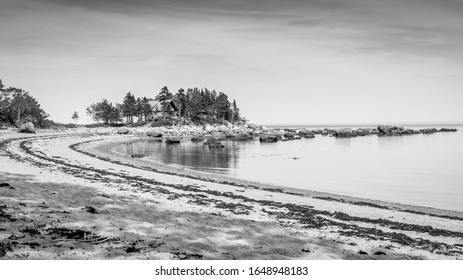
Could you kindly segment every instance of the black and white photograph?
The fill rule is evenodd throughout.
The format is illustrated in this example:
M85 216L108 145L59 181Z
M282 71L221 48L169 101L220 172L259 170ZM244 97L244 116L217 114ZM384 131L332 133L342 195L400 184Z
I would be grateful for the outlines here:
M156 260L177 263L242 260L256 261L367 260L389 261L462 260L463 252L463 0L22 0L0 0L0 267L8 261L39 260ZM287 277L284 268L249 270L245 273ZM310 277L298 261L291 269L293 276Z

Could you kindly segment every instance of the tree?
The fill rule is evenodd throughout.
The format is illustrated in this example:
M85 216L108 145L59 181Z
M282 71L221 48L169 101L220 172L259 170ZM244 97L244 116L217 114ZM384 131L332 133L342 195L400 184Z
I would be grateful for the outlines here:
M141 110L144 117L145 122L147 119L148 113L149 115L152 111L152 108L148 101L150 101L146 96L142 98L141 103Z
M235 99L233 100L232 109L232 122L236 122L240 120L240 116L239 111L240 111L236 103Z
M18 126L22 123L28 121L32 122L39 127L43 127L45 121L48 116L40 106L37 100L26 91L19 88L12 87L6 88L4 86L1 82L0 93L0 121L14 124Z
M167 86L164 86L161 90L159 94L156 96L156 100L160 102L162 110L162 114L164 120L165 119L165 115L166 101L172 99L172 93L168 90Z
M180 117L184 117L186 116L187 102L186 94L183 92L185 92L183 88L180 88L174 97L174 101L177 105L179 109L179 115Z
M76 125L78 118L79 120L79 116L77 111L74 111L73 115L72 116L73 121L74 119L74 121Z
M99 123L101 119L105 124L113 123L117 123L122 120L121 111L121 105L117 103L115 107L114 105L104 98L102 101L91 105L87 108L87 112L93 119Z
M126 117L126 122L129 123L133 123L133 117L136 113L136 101L135 96L130 93L132 92L128 92L124 98L123 102L120 109L121 109L122 113L123 116Z
M220 92L217 98L216 104L217 108L217 116L220 118L224 120L230 120L230 103L228 100L228 96L225 94L221 92Z

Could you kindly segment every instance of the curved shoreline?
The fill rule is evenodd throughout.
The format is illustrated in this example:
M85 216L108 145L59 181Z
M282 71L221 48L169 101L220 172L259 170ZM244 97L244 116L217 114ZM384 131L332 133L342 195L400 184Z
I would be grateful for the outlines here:
M283 193L300 196L308 196L316 199L320 199L356 205L362 205L376 208L389 209L412 213L459 220L463 220L463 211L459 211L432 207L414 205L352 196L311 190L300 189L266 183L245 180L224 175L191 169L184 167L180 168L169 166L153 160L145 160L142 158L133 159L127 156L121 155L111 152L112 149L120 144L152 139L151 137L129 136L120 136L116 139L106 139L92 140L93 145L86 141L74 145L70 148L76 151L99 159L126 165L131 167L147 169L156 172L212 182L223 183L239 187L250 188L254 188L277 193Z
M56 134L51 135L11 138L0 142L0 152L6 156L0 158L0 164L6 164L6 177L22 181L22 175L52 178L43 184L25 182L14 187L23 191L19 197L14 195L15 190L7 190L8 200L0 211L1 217L12 221L10 226L22 232L26 226L27 233L24 237L12 235L17 240L6 247L18 250L39 245L55 235L67 232L87 232L98 245L82 250L95 256L94 250L98 250L100 258L113 258L114 254L124 258L138 257L140 250L151 252L151 257L164 259L169 256L179 256L178 246L186 248L181 254L186 258L224 259L230 258L251 259L280 259L284 258L323 259L331 258L356 259L461 259L463 255L463 222L458 216L445 216L442 211L433 209L441 214L416 212L352 199L339 198L329 194L324 197L293 192L289 189L267 188L257 185L236 184L232 182L180 175L175 172L164 173L142 166L133 166L124 160L120 160L103 152L89 157L90 151L76 152L76 146L88 149L106 143L95 140L122 141L116 137L78 134ZM56 231L56 226L47 226L43 229L29 229L31 221L41 214L44 207L55 210L42 215L58 215L63 226ZM31 218L23 221L14 218L14 212L26 213L32 209ZM139 231L146 232L148 238L135 244L126 237L132 235L140 240ZM168 227L169 236L151 247L150 238L159 238ZM70 247L79 246L87 242L79 237L75 240L66 239ZM71 188L64 187L57 182L76 182ZM44 258L43 248L35 258ZM59 250L61 244L47 246ZM37 232L48 232L36 238ZM311 249L301 250L301 246L307 246ZM124 230L128 222L131 230ZM44 203L36 198L46 198ZM51 223L49 216L42 216Z

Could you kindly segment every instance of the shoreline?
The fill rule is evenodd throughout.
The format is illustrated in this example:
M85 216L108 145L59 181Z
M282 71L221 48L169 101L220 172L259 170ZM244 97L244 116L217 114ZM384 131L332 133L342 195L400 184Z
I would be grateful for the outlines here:
M86 155L69 148L73 146L79 148L79 143L103 138L110 141L118 136L108 136L61 133L41 134L29 137L17 134L0 134L0 163L3 177L12 179L8 183L14 190L2 188L2 218L12 221L10 226L0 226L0 257L14 260L28 253L27 258L63 259L108 258L194 259L430 259L460 259L463 255L463 224L460 211L454 217L435 209L400 209L386 205L328 194L322 198L319 193L299 194L287 189L270 190L261 186L241 184L220 180L199 180L193 177L170 174L129 165L104 153L97 155L101 159ZM64 244L53 245L56 235L65 236ZM59 216L60 226L52 226L50 215ZM53 209L46 214L42 214L43 209ZM95 244L89 245L87 234ZM97 141L81 147L96 145ZM15 180L22 183L15 185ZM422 210L431 212L418 213Z
M76 151L81 152L86 155L101 159L107 158L111 161L115 161L132 167L138 167L143 166L155 172L188 177L195 179L225 183L237 186L244 186L252 188L256 188L272 192L277 192L314 197L321 199L329 200L360 205L367 205L371 207L395 209L401 211L411 211L420 212L430 215L440 215L453 216L459 219L463 219L463 211L444 209L433 207L391 202L375 199L366 198L312 190L308 189L301 189L261 182L251 181L220 174L190 169L186 167L178 167L168 166L153 160L146 160L142 158L133 159L127 156L111 152L113 148L121 144L153 139L149 137L131 136L123 136L116 139L93 140L92 143L86 143L78 144L71 148Z

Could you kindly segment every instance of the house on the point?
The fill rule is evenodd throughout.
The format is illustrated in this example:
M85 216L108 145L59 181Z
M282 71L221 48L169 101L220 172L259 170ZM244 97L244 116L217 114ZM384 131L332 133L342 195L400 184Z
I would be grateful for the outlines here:
M151 113L147 115L147 120L149 121L161 119L170 117L174 117L178 116L179 111L177 106L176 105L172 100L173 99L169 99L167 100L161 101L155 100L149 101L149 105L151 106Z

